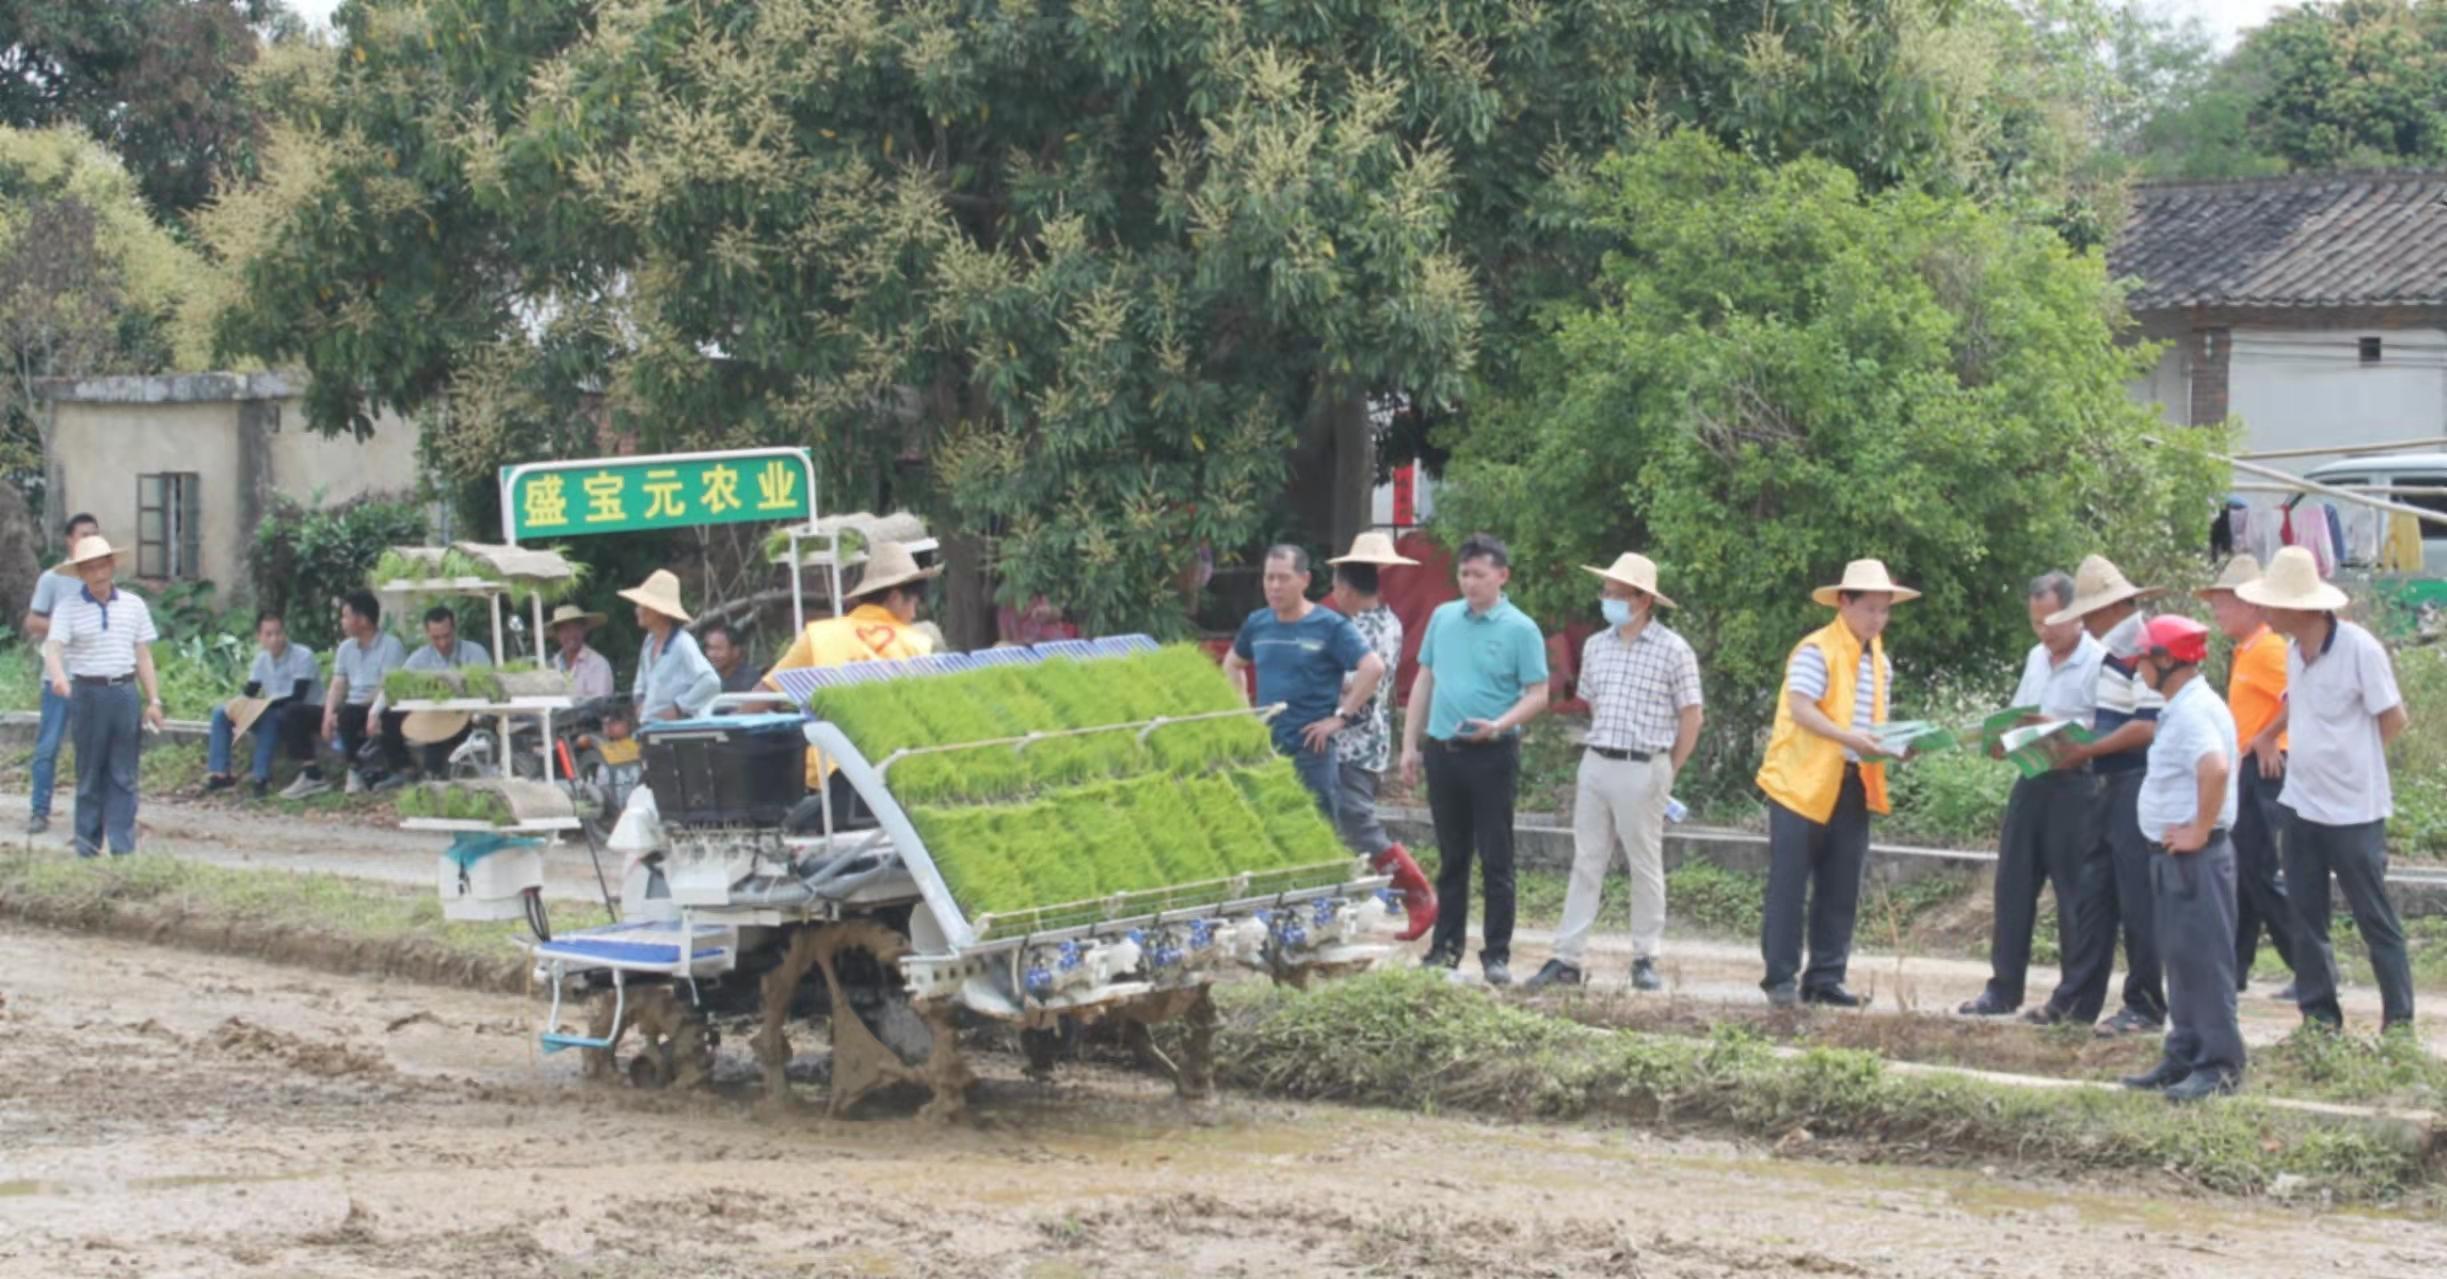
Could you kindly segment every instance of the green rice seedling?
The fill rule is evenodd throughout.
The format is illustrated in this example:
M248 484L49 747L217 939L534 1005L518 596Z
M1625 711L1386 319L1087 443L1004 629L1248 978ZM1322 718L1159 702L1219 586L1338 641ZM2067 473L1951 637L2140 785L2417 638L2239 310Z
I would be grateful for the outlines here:
M1153 776L1130 780L1097 784L1059 793L1053 798L1060 816L1081 837L1083 851L1096 864L1098 881L1106 893L1143 892L1165 887L1170 881L1132 816L1132 800L1139 789L1169 785L1169 779Z
M430 671L401 669L389 672L384 679L383 690L390 703L457 700L466 697L465 671Z
M1083 836L1066 821L1056 798L1020 807L1008 816L1003 827L1018 868L1029 883L1031 904L1040 907L1065 904L1102 897L1107 890L1098 877L1098 866L1083 848Z
M1166 725L1149 734L1148 745L1159 765L1172 772L1201 771L1222 767L1260 763L1273 753L1271 737L1265 724L1253 716L1193 721Z
M461 673L464 696L494 702L506 701L508 696L500 675L497 671L487 668L464 668Z
M974 806L912 808L911 816L953 895L968 918L1026 909L1037 904L1003 833L1010 814L1006 808Z
M1097 670L1106 663L1082 663L1057 658L1028 669L1031 688L1062 716L1062 728L1076 729L1126 723L1133 719L1113 687L1100 681ZM1145 756L1132 732L1117 731L1077 737L1080 766L1092 777L1118 777L1145 770Z
M1224 878L1228 874L1223 858L1185 791L1183 782L1170 776L1157 776L1130 788L1128 796L1129 816L1168 886L1201 884Z
M549 606L571 601L584 592L592 577L592 565L573 557L568 546L540 547L560 556L572 572L567 577L546 579L521 579L519 585L523 591L540 598L543 603Z
M1267 766L1234 770L1230 775L1242 792L1280 857L1279 866L1293 867L1340 861L1349 858L1319 809L1315 799L1286 762Z
M995 741L1020 735L990 702L975 696L973 682L964 677L906 680L900 690L902 701L925 727L933 745L956 745ZM918 774L938 793L973 800L1006 798L1022 790L1024 767L1009 746L986 746L911 760L910 765L927 764Z
M1128 668L1134 676L1161 690L1168 709L1162 713L1183 714L1230 709L1242 705L1242 698L1216 661L1197 645L1175 644L1148 654L1136 655L1116 663Z
M1278 864L1279 854L1254 810L1228 775L1220 774L1181 780L1180 789L1215 852L1219 871L1226 875L1272 869Z

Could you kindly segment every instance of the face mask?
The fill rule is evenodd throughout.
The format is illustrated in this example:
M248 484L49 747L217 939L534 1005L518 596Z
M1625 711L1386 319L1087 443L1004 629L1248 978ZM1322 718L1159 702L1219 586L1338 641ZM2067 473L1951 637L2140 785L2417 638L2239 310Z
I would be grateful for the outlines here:
M2137 610L2133 615L2113 627L2102 642L2110 655L2121 661L2129 661L2140 653L2147 622Z
M1633 616L1631 604L1627 601L1611 598L1601 598L1601 610L1604 618L1611 626L1621 626L1629 623Z

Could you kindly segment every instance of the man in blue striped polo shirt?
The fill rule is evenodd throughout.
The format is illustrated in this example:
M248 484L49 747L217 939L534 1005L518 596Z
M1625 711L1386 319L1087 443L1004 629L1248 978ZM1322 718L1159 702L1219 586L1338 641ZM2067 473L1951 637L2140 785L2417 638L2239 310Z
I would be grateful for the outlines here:
M149 645L158 637L145 601L114 586L116 551L100 536L80 538L63 570L77 575L83 586L54 609L44 649L46 675L54 695L68 699L76 761L75 850L80 857L96 857L106 840L113 856L133 853L141 732L147 722L158 730L165 721Z
M2104 647L2094 702L2093 742L2061 746L2057 759L2060 769L2088 769L2099 777L2099 797L2093 847L2082 863L2073 932L2079 951L2062 956L2060 983L2046 1005L2025 1015L2036 1024L2095 1020L2101 1012L2112 972L2119 921L2128 962L2120 1011L2096 1026L2099 1035L2156 1034L2163 1028L2166 1006L2152 892L2152 846L2140 827L2139 798L2149 751L2165 701L2139 674L2145 619L2139 604L2163 591L2134 586L2110 560L2093 554L2078 566L2074 602L2045 619L2049 625L2077 619Z

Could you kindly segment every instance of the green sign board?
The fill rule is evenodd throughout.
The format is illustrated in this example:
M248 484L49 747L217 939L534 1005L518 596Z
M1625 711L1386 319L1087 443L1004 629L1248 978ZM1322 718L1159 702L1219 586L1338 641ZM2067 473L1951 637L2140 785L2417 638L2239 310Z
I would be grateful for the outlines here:
M811 520L814 511L812 462L805 448L780 448L723 452L527 463L501 468L504 536L510 544L592 534L645 531L729 523Z

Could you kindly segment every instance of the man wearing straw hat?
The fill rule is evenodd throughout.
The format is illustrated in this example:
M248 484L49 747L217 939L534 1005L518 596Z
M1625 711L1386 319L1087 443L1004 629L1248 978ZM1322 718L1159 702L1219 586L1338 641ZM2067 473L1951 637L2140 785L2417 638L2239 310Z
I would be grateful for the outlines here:
M2335 615L2348 601L2344 593L2321 579L2308 550L2289 546L2276 554L2264 575L2235 589L2241 600L2267 609L2270 626L2289 640L2286 707L2251 743L2254 756L2264 759L2281 736L2291 740L2279 803L2289 811L2283 844L2286 886L2298 938L2295 957L2298 1004L2306 1021L2338 1028L2343 1023L2330 932L2331 875L2343 890L2381 990L2383 1030L2413 1025L2414 995L2402 925L2386 889L2386 824L2393 806L2385 749L2407 728L2409 718L2384 647L2364 628Z
M288 641L283 615L267 608L257 614L257 648L242 693L214 711L209 728L206 792L230 789L237 782L231 770L234 739L252 730L255 735L250 777L254 799L265 798L275 752L285 744L292 758L311 766L315 756L314 729L323 712L319 702L321 669L311 648ZM325 789L317 778L315 792Z
M1609 627L1590 636L1584 649L1577 689L1593 710L1578 769L1573 816L1574 858L1553 956L1527 986L1581 985L1586 942L1599 914L1603 883L1618 843L1624 850L1631 878L1632 985L1645 992L1663 987L1654 964L1661 950L1666 908L1663 839L1673 781L1697 744L1704 714L1700 673L1695 653L1686 641L1655 619L1655 608L1676 606L1658 590L1656 565L1644 555L1626 552L1605 569L1583 566L1601 581L1600 606Z
M547 628L558 647L549 660L550 667L569 679L575 699L582 702L611 698L616 692L615 676L610 662L587 642L590 632L605 622L605 615L584 611L572 604L561 604L548 619Z
M1991 947L1992 976L1980 996L1958 1007L1967 1016L2007 1016L2019 1011L2024 998L2040 891L2052 885L2060 904L2057 928L2061 955L2072 956L2079 949L2076 914L2067 903L2079 902L2082 862L2094 845L2098 803L2096 778L2086 769L2062 767L2016 780L2010 793L1999 840ZM2073 577L2056 570L2031 581L2025 596L2036 638L2011 705L2035 709L2037 722L2071 721L2087 727L2092 721L2104 647L2075 619L2051 623L2050 617L2072 604L2078 591ZM1991 752L2002 757L2001 743Z
M2294 964L2295 929L2279 876L2278 833L2284 826L2284 811L2277 801L2284 781L2286 740L2282 733L2273 738L2265 757L2249 754L2252 742L2285 709L2287 641L2268 626L2266 611L2241 599L2236 589L2260 576L2259 562L2250 555L2233 556L2216 582L2195 594L2209 604L2218 627L2233 643L2226 700L2237 727L2239 749L2248 752L2238 766L2238 813L2231 834L2235 850L2238 892L2236 942L2238 990L2247 988L2263 927L2290 972ZM2291 1002L2298 994L2291 984L2277 996Z
M633 688L640 721L691 719L705 714L720 691L720 679L685 626L691 616L682 604L677 576L668 570L657 570L637 587L618 592L618 597L634 605L636 622L645 635Z
M2089 770L2099 777L2099 804L2092 848L2085 858L2074 912L2077 949L2062 956L2059 984L2046 1006L2025 1016L2035 1024L2097 1021L2111 977L2120 922L2128 966L2120 1011L2095 1027L2101 1036L2159 1032L2165 1018L2165 1000L2151 892L2151 849L2139 826L2138 801L2148 750L2164 700L2140 678L2138 662L2146 621L2138 605L2164 590L2136 586L2107 558L2092 554L2077 567L2075 600L2046 619L2050 624L2077 620L2106 649L2099 668L2091 743L2063 743L2056 753L2059 768Z
M2233 717L2198 675L2207 655L2208 629L2190 618L2170 615L2153 618L2146 625L2138 662L2142 678L2166 702L2150 746L2138 803L2138 825L2149 844L2155 935L2164 945L2169 1028L2161 1062L2151 1072L2121 1080L2129 1088L2160 1091L2171 1102L2193 1102L2235 1090L2245 1067L2245 1048L2237 1021L2233 942L2236 932L2235 856L2229 835L2239 810L2235 774L2240 751Z
M1763 989L1776 1007L1812 1004L1855 1009L1867 1002L1844 987L1868 849L1870 815L1890 812L1881 744L1873 729L1887 721L1892 675L1881 642L1894 605L1919 598L1919 592L1896 584L1881 561L1866 558L1849 563L1840 582L1813 591L1814 602L1837 611L1834 621L1800 641L1788 662L1769 743L1756 781L1769 801L1770 870L1762 929Z
M118 553L99 535L79 538L62 570L79 578L82 586L52 610L43 652L47 681L54 695L68 700L77 774L73 844L79 857L97 857L106 842L113 856L134 852L141 733L146 725L158 730L166 723L150 646L158 637L147 604L133 593L117 590L113 581Z
M771 676L783 670L831 667L865 661L894 660L926 656L936 651L933 639L917 626L928 582L942 573L942 565L921 567L912 551L898 541L873 544L857 586L844 594L845 602L856 601L846 615L811 621L766 675L765 688L781 692ZM787 825L796 830L820 830L828 801L837 828L871 824L872 820L845 781L835 786L833 764L819 752L808 751L803 776L810 797L791 816Z
M1389 534L1371 531L1358 534L1348 554L1330 560L1335 580L1328 602L1348 619L1383 665L1383 675L1360 718L1336 735L1337 794L1333 813L1346 844L1370 858L1371 870L1391 876L1392 886L1403 898L1407 922L1398 940L1413 941L1433 927L1436 914L1435 893L1409 852L1385 831L1376 806L1381 776L1391 762L1390 703L1405 640L1401 619L1382 601L1380 571L1386 567L1417 566L1418 562L1398 553Z

